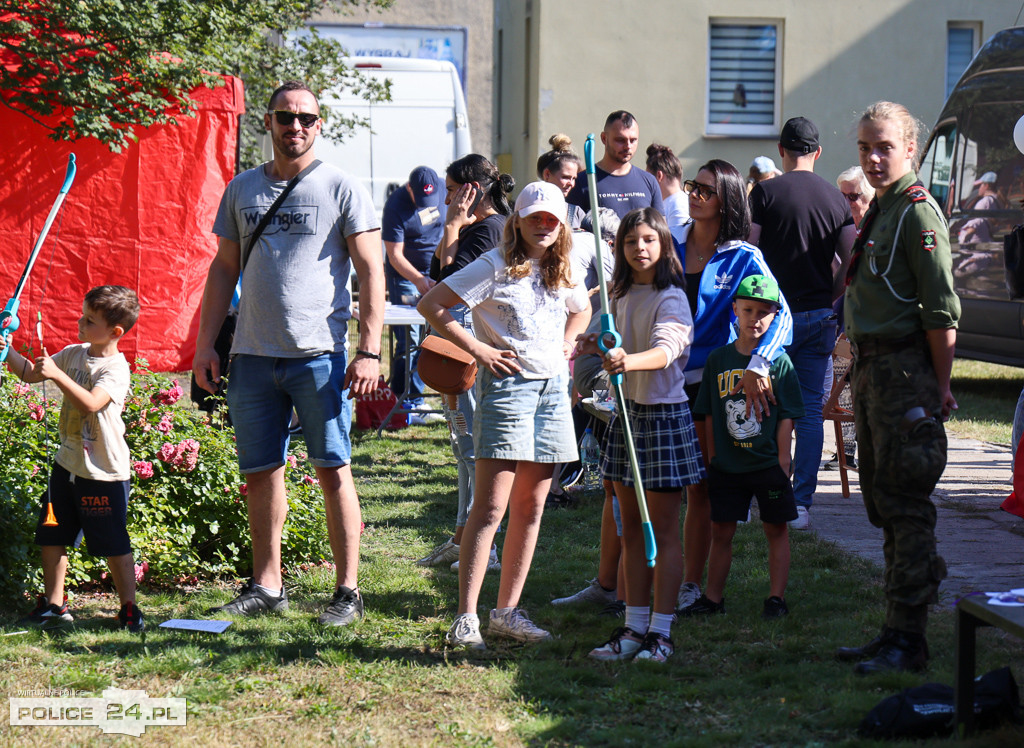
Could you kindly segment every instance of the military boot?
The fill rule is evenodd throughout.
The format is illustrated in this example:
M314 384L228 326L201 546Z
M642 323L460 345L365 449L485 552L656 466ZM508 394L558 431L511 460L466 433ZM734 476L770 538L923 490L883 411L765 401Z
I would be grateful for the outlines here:
M876 656L890 635L891 629L887 626L883 626L879 635L866 644L858 647L840 647L835 650L834 655L835 659L844 662L859 662Z
M855 674L862 675L892 671L921 671L927 666L928 656L927 644L924 635L890 629L890 635L882 644L875 656L855 666Z

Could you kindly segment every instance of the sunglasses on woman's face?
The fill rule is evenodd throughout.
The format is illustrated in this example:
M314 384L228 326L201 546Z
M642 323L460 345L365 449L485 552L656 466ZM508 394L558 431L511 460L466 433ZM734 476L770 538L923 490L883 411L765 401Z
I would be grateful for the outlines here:
M686 180L683 184L683 189L688 195L692 193L694 196L702 202L706 202L711 197L717 195L717 192L709 186L697 182L693 180Z
M274 116L278 124L285 127L291 126L297 117L302 128L308 129L315 125L320 118L318 114L306 113L300 113L284 110L269 110L268 113Z
M861 197L863 193L845 193L844 191L843 195L848 201L852 203L858 201Z

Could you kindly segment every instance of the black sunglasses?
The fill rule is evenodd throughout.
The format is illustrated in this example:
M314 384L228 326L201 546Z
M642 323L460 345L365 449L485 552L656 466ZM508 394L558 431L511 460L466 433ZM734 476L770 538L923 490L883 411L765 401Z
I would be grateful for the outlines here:
M683 184L683 189L688 195L692 193L702 202L706 202L712 196L717 195L717 192L709 186L697 182L693 180L686 180Z
M842 193L847 200L852 203L858 201L861 197L863 193Z
M279 125L286 127L291 126L297 117L302 127L307 129L315 125L320 118L318 114L306 113L300 113L284 110L269 110L268 113L273 115Z

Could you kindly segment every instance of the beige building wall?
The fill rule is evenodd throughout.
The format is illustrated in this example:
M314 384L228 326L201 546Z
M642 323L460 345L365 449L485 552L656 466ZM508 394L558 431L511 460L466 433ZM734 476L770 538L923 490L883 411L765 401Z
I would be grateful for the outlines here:
M581 155L586 133L599 133L608 112L625 108L639 119L641 144L634 162L643 169L646 146L655 141L671 146L683 162L687 176L710 157L731 160L745 175L754 156L769 155L779 164L776 137L720 137L706 134L709 20L778 23L781 54L778 75L779 126L792 116L806 116L820 129L823 152L816 171L829 179L857 161L854 132L857 118L867 105L882 98L901 102L930 129L944 102L948 22L976 22L978 47L999 29L1014 25L1020 6L1019 0L865 0L854 2L822 0L495 0L495 152L521 185L535 178L536 157L547 149L547 137L556 132L569 133Z
M323 22L349 24L377 23L390 25L445 26L467 26L466 99L474 151L490 157L492 153L493 8L487 0L396 0L391 8L383 11L358 7L346 12L325 13L316 20Z

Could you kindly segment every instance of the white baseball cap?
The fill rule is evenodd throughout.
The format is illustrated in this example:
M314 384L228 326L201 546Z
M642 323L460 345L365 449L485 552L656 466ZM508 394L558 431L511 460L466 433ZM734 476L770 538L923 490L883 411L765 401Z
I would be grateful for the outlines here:
M538 181L529 184L521 191L515 202L515 212L522 218L538 212L547 212L564 222L567 215L567 205L561 190L556 185L542 181Z

